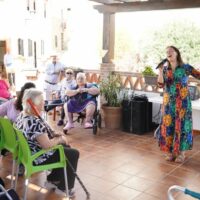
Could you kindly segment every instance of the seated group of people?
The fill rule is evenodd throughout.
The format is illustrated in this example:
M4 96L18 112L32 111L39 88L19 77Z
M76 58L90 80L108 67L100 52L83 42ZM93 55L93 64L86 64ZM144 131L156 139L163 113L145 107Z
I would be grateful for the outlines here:
M65 131L74 128L73 119L73 113L80 113L85 110L86 112L86 117L84 127L86 128L90 128L93 126L91 122L93 116L96 108L96 96L100 93L99 89L96 84L91 83L87 83L85 74L81 72L80 71L77 75L75 80L74 78L74 74L72 70L71 69L67 69L65 75L66 73L66 77L62 80L59 91L57 95L57 99L53 101L47 105L49 107L45 110L48 111L52 109L58 105L64 102L64 104L63 108L64 114L61 114L61 119L59 120L57 125L63 125L64 123L64 119L65 115L67 118L67 122L63 130Z
M71 164L76 171L77 166L79 155L79 151L70 147L67 140L66 135L59 133L51 134L46 126L46 123L37 116L34 110L30 104L28 100L32 101L35 107L41 116L44 109L44 97L43 92L35 88L34 84L28 81L21 89L21 90L16 98L13 98L0 105L0 116L4 117L5 116L9 119L14 123L18 129L22 131L28 143L31 150L32 154L34 154L42 149L48 149L56 145L61 144L63 145L66 158ZM65 125L64 129L70 129L74 127L73 120L73 113L81 112L86 109L85 129L92 127L91 120L94 113L96 104L94 96L99 94L99 90L97 86L93 84L86 83L86 78L84 73L77 73L76 81L70 81L71 84L72 85L63 86L64 89L61 90L61 97L64 97L66 94L69 98L64 106L65 112L68 118L67 124ZM65 190L64 172L63 169L53 169L47 177L47 186L55 189L58 193L66 191ZM37 165L54 162L59 159L59 153L56 151L51 151L48 153L44 154L36 160L34 164ZM69 192L70 196L74 196L74 186L75 176L72 169L67 164L67 173ZM66 71L66 76L73 76L73 71L70 69ZM63 81L67 81L67 77ZM74 80L75 79L70 78L70 80Z

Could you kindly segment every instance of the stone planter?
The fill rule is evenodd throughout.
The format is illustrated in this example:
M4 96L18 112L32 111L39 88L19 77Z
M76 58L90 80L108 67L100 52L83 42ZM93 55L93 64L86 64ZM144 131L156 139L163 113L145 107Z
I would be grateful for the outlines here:
M151 85L153 86L157 85L157 76L144 76L145 84L147 85Z
M102 106L103 116L105 124L105 127L109 129L121 129L122 123L122 107L111 107L103 105Z

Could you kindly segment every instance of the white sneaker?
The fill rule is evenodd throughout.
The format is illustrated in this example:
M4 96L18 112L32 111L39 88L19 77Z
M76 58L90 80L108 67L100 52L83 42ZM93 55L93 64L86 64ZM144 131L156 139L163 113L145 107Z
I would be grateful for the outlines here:
M47 181L46 181L44 185L45 187L46 188L50 190L55 189L57 189L57 185L51 182Z

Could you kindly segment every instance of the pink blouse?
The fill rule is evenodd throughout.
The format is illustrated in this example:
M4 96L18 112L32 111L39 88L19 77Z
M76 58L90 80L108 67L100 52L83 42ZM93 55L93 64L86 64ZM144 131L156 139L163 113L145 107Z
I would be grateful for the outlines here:
M9 87L6 81L2 79L0 79L0 97L7 99L8 99L12 96L11 95L9 91Z

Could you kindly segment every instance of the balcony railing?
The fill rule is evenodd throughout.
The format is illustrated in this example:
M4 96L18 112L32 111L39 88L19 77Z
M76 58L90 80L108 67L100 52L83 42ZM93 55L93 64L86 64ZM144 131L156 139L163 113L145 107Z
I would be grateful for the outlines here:
M115 73L120 74L121 80L121 84L122 88L126 88L134 90L142 91L157 92L162 92L162 89L160 89L155 85L148 85L145 83L143 75L140 73L128 72L118 71ZM86 73L87 81L90 82L94 82L99 83L100 81L100 70L86 70L85 68L84 72ZM189 78L189 83L192 85L196 85L200 90L200 80L198 80L192 77Z

